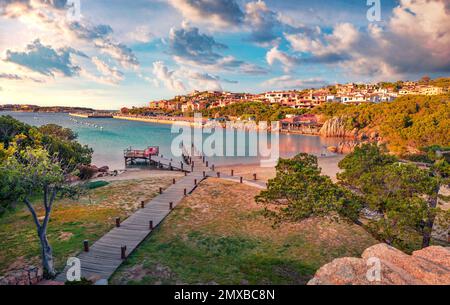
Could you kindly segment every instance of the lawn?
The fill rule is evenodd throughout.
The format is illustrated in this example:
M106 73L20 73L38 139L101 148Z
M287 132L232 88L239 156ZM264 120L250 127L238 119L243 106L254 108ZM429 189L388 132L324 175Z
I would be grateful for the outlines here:
M91 189L86 196L82 197L78 200L61 199L56 202L52 214L48 230L48 236L53 249L56 266L58 270L62 270L68 257L78 253L82 248L82 241L86 239L93 243L112 228L116 217L125 218L139 208L141 200L149 200L158 194L160 187L167 188L172 182L172 178L181 177L180 173L173 172L163 177L158 177L136 180L114 181L107 185L98 184L98 188ZM11 270L32 264L40 266L40 246L37 236L35 227L30 214L24 205L19 204L16 210L7 212L0 217L0 276ZM40 204L35 203L39 217L44 214Z
M358 226L318 219L311 219L298 223L288 223L276 228L272 228L272 222L261 214L262 207L256 204L253 198L259 191L252 187L218 179L210 178L200 184L193 194L187 197L143 243L129 258L113 276L111 283L118 284L305 284L319 267L335 258L345 256L359 256L363 250L377 242L371 236Z

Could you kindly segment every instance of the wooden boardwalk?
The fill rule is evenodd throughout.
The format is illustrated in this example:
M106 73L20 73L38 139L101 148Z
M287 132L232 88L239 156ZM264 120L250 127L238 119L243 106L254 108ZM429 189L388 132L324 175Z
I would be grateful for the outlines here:
M184 154L183 158L188 164L181 166L186 173L185 176L165 190L159 195L145 204L144 208L137 211L121 223L98 240L90 247L88 252L82 252L77 256L81 262L81 277L88 278L109 279L122 263L127 256L134 251L147 236L152 232L152 228L156 228L171 211L171 207L175 208L187 194L190 194L202 180L209 176L213 177L217 177L217 172L206 166L206 158L193 153L195 148L189 150L183 150ZM243 181L241 182L261 188L265 188L265 183L258 181ZM220 173L220 178L240 183L240 177L234 177ZM63 272L58 275L56 280L62 282L66 282L66 275L68 268L67 266ZM152 159L169 166L172 163L167 159L153 156ZM121 257L125 246L126 248L125 253L125 257Z

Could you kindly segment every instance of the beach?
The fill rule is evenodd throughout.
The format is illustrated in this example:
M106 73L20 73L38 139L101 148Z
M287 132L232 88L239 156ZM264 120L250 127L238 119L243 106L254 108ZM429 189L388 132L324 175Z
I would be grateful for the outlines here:
M257 174L257 180L268 181L269 179L273 179L276 175L275 167L261 167L259 163L255 164L240 164L220 166L217 167L216 170L227 174L231 174L231 170L233 170L235 176L242 176L244 179L251 180L254 178L253 174ZM345 156L343 155L338 155L330 157L318 157L318 164L322 171L322 174L330 177L335 183L337 180L336 176L340 171L338 164Z

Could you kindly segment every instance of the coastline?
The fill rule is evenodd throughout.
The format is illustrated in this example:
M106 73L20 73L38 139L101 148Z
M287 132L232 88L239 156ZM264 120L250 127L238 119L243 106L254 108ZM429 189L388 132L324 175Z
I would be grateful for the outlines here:
M216 167L217 171L228 174L231 174L232 169L234 172L234 176L241 176L248 180L253 180L253 174L257 174L257 180L264 181L266 182L276 176L276 171L275 167L261 167L257 161L253 163L242 163L222 165ZM122 170L122 173L116 176L109 176L92 178L91 181L111 181L134 180L139 180L148 178L161 177L182 176L181 172L157 169L152 167L146 168L130 168ZM346 156L343 155L333 155L335 156L318 157L318 164L322 171L322 174L330 177L334 183L337 181L336 175L341 171L338 167L338 163Z
M165 118L138 117L128 116L123 116L113 115L112 118L117 119L149 123L170 125L176 123L177 125L186 126L194 128L207 128L212 127L210 128L220 127L227 130L227 126L224 126L224 124L213 120L215 126L208 126L208 123L210 123L209 119L202 118L202 122L201 124L194 122L194 118L177 117L173 119ZM248 123L250 122L241 122L245 125L238 126L240 125L234 127L235 129L245 127L242 129L249 130L266 130L270 132L272 128L259 128L258 124L250 125ZM280 128L279 131L281 133Z

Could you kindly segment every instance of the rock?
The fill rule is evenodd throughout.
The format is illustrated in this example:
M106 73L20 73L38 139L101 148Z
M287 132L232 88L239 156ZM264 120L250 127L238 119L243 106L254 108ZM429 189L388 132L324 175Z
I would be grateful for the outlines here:
M325 122L321 129L320 129L319 133L321 136L330 137L342 137L351 136L351 132L348 132L345 127L345 122L343 117L333 117Z
M430 247L416 251L413 252L413 256L427 260L450 269L450 252L448 249L442 247L436 246L430 246Z
M338 144L337 151L337 152L342 154L346 154L350 153L354 151L355 147L359 146L361 143L357 141L346 141Z
M332 262L321 267L316 273L313 279L309 281L308 285L322 285L326 284L343 285L351 284L356 285L418 285L422 284L441 285L450 285L450 248L439 247L435 246L413 252L413 255L408 255L396 249L385 244L379 244L368 248L363 253L361 258L352 258L346 257L333 260ZM374 270L379 270L379 278L375 277Z
M109 167L107 166L103 166L99 168L98 171L104 173L105 173L109 171Z

